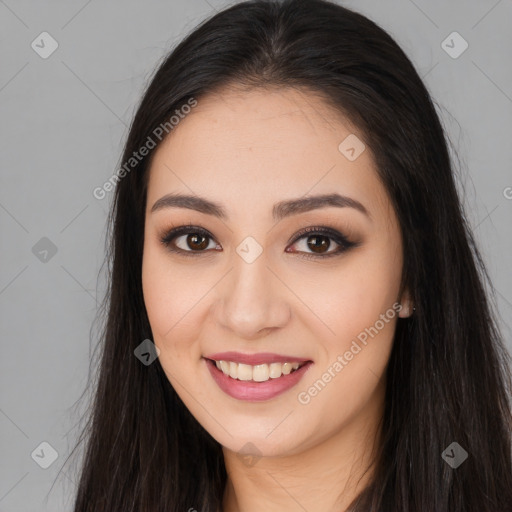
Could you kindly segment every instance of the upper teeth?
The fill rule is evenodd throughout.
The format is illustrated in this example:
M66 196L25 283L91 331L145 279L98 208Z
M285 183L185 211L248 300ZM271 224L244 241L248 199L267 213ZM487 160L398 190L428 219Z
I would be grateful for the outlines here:
M216 366L225 374L235 379L247 381L252 380L257 382L261 382L269 380L269 378L279 378L282 374L286 375L290 374L292 370L298 369L302 364L297 362L291 363L281 363L261 364L253 366L250 365L220 360L222 361L216 361Z

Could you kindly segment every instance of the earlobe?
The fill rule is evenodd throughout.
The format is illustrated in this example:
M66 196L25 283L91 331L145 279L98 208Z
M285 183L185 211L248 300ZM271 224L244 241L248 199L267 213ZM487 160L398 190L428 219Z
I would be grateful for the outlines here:
M405 291L402 296L402 298L399 302L401 306L399 313L399 318L406 318L412 316L416 308L415 308L408 291Z

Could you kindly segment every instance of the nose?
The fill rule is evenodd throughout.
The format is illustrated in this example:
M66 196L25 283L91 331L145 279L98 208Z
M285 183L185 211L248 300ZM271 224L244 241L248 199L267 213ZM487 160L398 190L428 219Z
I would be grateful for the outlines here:
M268 263L264 253L250 264L235 254L233 260L233 268L222 282L217 287L217 301L214 310L217 324L232 333L233 337L242 338L250 340L260 338L276 328L282 328L290 319L290 312L289 295L286 288L268 267Z

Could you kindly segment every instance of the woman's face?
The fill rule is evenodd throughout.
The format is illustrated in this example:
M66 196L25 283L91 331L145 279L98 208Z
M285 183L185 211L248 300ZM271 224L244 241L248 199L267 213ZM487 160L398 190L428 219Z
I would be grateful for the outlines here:
M369 148L363 149L361 134L314 96L297 90L253 90L246 92L232 90L202 98L156 151L151 166L148 186L142 275L145 304L161 364L176 392L197 420L225 449L267 455L293 455L344 433L357 435L382 413L385 368L388 361L398 316L409 316L409 302L398 296L402 267L402 244L397 220L383 185L379 181ZM158 201L170 194L192 196L205 202L199 204L189 199L176 203ZM189 226L190 230L167 238L167 247L162 241L172 227ZM225 360L220 369L211 360ZM316 199L331 196L327 203Z

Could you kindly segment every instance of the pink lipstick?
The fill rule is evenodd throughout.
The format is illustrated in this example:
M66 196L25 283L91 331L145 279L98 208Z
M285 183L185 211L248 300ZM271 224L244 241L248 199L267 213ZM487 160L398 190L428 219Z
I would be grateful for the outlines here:
M285 392L297 384L302 378L313 362L304 358L270 353L246 354L235 352L225 352L209 355L204 357L205 362L212 377L223 392L236 399L255 402L269 400Z

